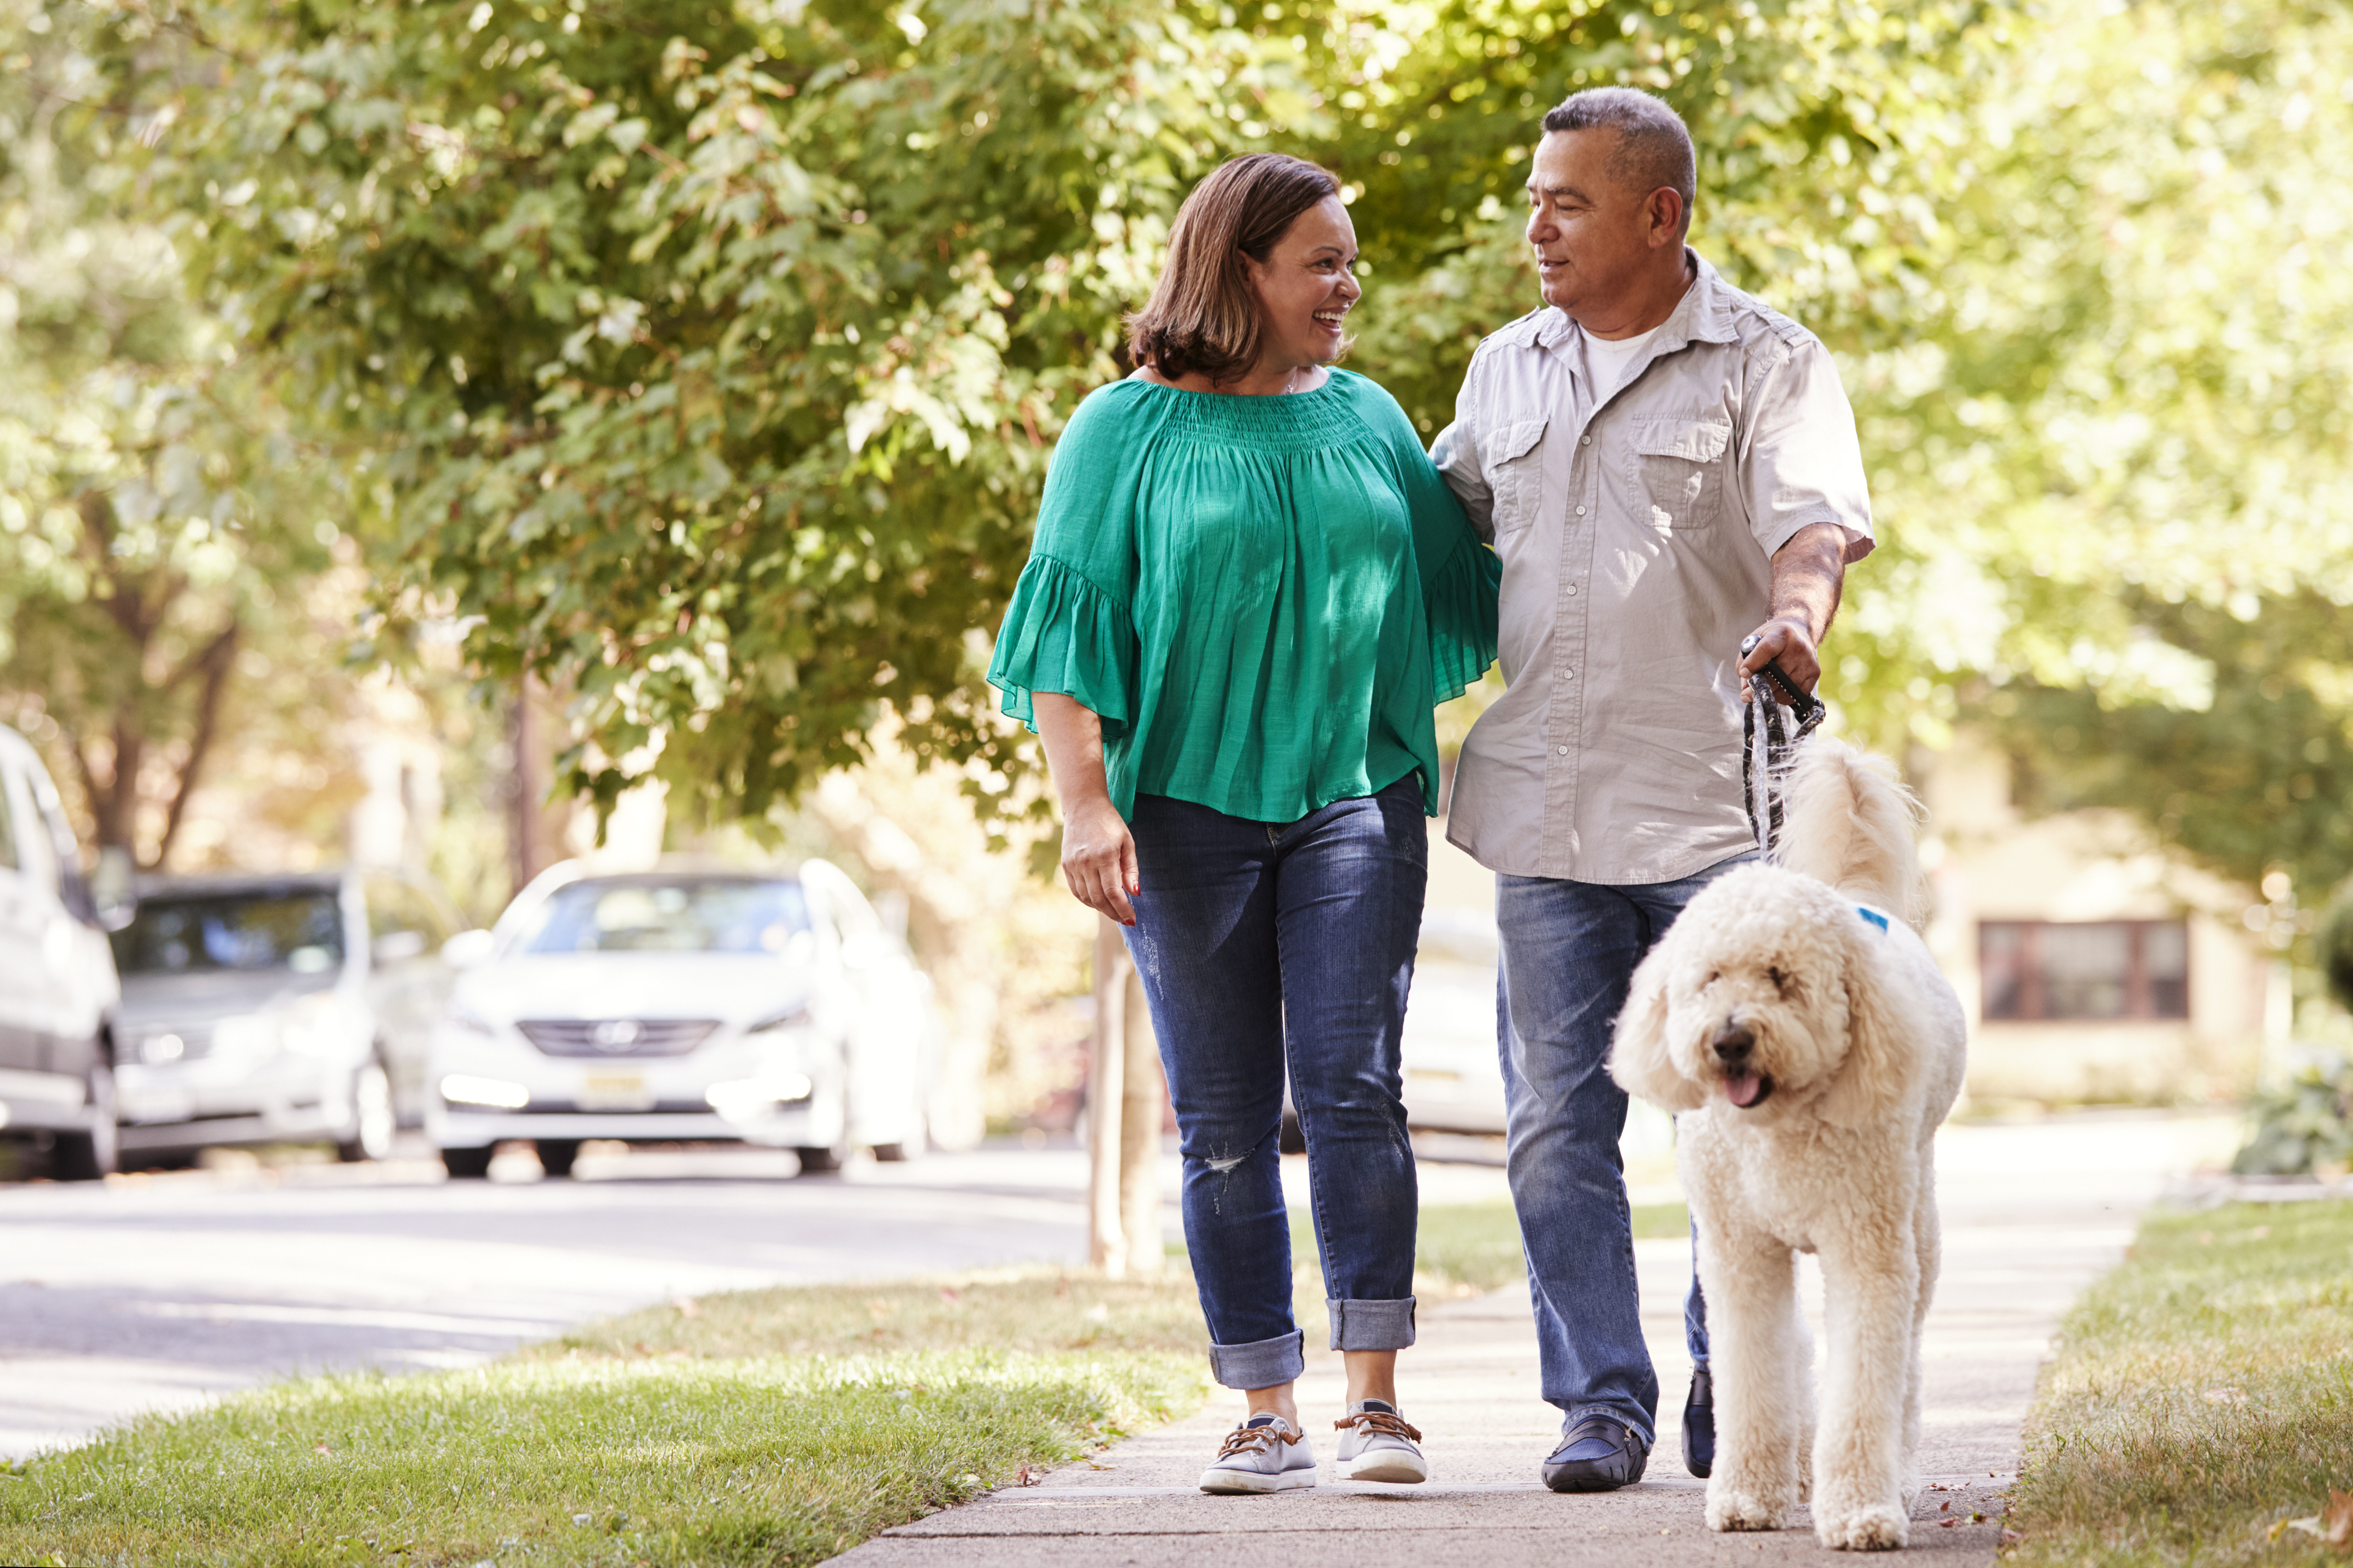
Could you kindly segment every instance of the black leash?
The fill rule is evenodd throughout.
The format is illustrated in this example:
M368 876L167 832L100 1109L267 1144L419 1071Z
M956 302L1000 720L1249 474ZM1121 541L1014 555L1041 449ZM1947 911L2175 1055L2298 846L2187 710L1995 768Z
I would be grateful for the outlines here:
M1744 712L1743 782L1745 808L1759 847L1769 860L1775 850L1782 827L1782 803L1776 785L1788 768L1794 746L1820 724L1826 710L1820 700L1799 689L1774 661L1749 675L1750 700ZM1755 648L1761 638L1752 634L1740 646L1744 659ZM1795 720L1794 731L1784 716L1785 708ZM1787 696L1786 703L1774 696L1772 686Z

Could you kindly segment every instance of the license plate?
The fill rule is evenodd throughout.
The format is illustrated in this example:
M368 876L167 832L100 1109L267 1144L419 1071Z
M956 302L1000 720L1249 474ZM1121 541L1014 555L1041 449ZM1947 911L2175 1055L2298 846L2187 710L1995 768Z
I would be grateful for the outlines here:
M587 1074L579 1098L580 1108L585 1110L642 1110L651 1108L653 1099L643 1074Z

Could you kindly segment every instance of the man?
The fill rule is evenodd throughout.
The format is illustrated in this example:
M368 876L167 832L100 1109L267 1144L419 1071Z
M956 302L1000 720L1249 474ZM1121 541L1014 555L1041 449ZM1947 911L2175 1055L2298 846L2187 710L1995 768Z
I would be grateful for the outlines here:
M1554 1490L1609 1490L1641 1479L1653 1438L1658 1384L1641 1334L1620 1141L1628 1103L1605 1069L1610 1033L1635 965L1704 883L1756 850L1741 799L1741 710L1747 676L1769 660L1810 690L1847 564L1873 547L1868 496L1852 416L1827 350L1801 327L1731 286L1684 244L1696 179L1691 138L1674 110L1645 93L1614 87L1577 93L1546 115L1530 180L1528 232L1546 305L1482 342L1433 458L1504 562L1500 647L1508 689L1467 738L1454 784L1449 837L1498 874L1500 1051L1506 1093L1508 1167L1528 1260L1546 1398L1565 1411L1563 1439L1543 1467ZM1695 1375L1683 1425L1686 1466L1704 1477L1714 1453L1704 1309L1695 1282L1685 1312ZM1762 640L1744 661L1738 647L1752 629Z

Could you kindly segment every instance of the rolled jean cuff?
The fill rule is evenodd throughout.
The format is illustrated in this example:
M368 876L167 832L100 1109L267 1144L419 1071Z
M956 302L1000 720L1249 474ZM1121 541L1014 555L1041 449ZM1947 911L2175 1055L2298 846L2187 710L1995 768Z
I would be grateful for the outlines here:
M1303 1373L1303 1331L1294 1331L1288 1335L1240 1345L1211 1344L1209 1352L1213 1375L1220 1385L1240 1390L1271 1387L1294 1381Z
M1326 1300L1331 1329L1330 1349L1344 1351L1387 1351L1409 1347L1415 1342L1415 1297L1386 1300Z

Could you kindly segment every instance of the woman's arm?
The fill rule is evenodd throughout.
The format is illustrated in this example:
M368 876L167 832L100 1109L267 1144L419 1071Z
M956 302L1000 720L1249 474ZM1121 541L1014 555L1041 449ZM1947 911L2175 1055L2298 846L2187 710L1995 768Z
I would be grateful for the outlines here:
M1102 722L1098 715L1065 694L1039 691L1033 694L1036 730L1041 738L1060 799L1064 825L1060 864L1067 884L1078 900L1128 927L1136 924L1129 897L1141 889L1133 836L1110 798L1103 755Z

